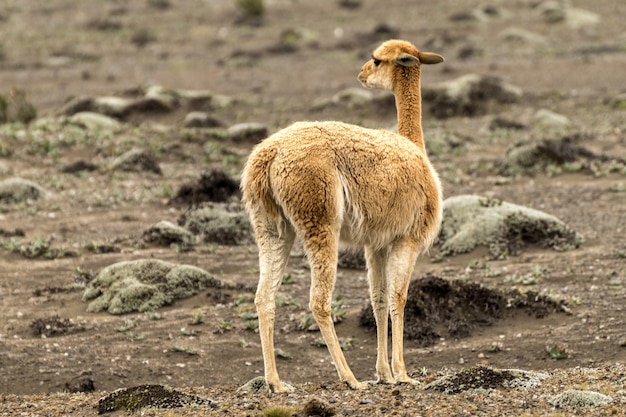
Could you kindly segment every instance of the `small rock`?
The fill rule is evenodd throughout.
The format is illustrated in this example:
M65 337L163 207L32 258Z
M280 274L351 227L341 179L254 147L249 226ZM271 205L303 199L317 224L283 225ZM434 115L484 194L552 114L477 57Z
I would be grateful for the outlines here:
M325 417L331 417L336 415L336 411L332 406L321 400L316 398L312 398L305 404L302 410L302 415L306 417L312 416Z
M528 126L515 120L507 119L500 117L496 117L492 119L489 125L489 130L503 129L514 130L527 130Z
M342 250L339 254L338 263L338 267L347 269L364 270L366 269L366 266L364 254L362 250L355 251L353 250Z
M12 171L11 167L4 162L5 161L0 161L0 176L4 176L11 175L13 171Z
M509 27L500 32L497 36L498 38L508 42L520 44L533 45L544 45L548 42L546 37L529 31L521 28L513 27Z
M569 119L565 116L551 111L546 109L541 109L536 112L534 116L534 120L538 123L546 127L554 128L558 129L568 127L571 123Z
M169 246L172 244L178 244L185 248L192 246L195 240L193 234L183 228L168 221L161 221L149 227L143 234L142 238L147 242L165 246Z
M48 193L41 186L31 181L20 178L14 177L0 181L0 201L7 203L17 203L29 200L36 200L45 197Z
M549 402L554 406L559 408L570 407L574 408L587 407L593 407L602 406L610 403L614 400L609 396L593 391L569 390L555 396Z
M94 381L91 375L80 374L69 381L65 383L64 387L67 392L72 393L89 393L95 391L95 386Z
M210 127L221 127L225 125L222 122L205 112L195 111L187 114L183 122L183 127L187 128Z
M119 170L131 172L138 172L149 171L161 175L162 171L154 156L149 152L139 149L133 149L116 158L111 164L111 170Z
M70 163L61 168L61 172L66 173L76 173L86 171L90 172L98 169L98 165L83 160L79 160L72 163Z
M128 115L135 104L135 99L111 96L104 96L93 99L93 108L89 110L113 117L122 118Z
M64 104L58 112L58 114L67 116L71 116L77 113L81 112L90 111L94 111L95 108L94 103L94 98L85 96L80 96L71 99Z
M154 95L152 96L146 96L132 101L128 106L126 110L126 115L133 112L148 113L166 113L172 110L176 105L176 101L171 98L173 97L166 95Z
M198 110L206 110L212 108L213 95L209 91L201 90L177 90L177 93L180 99L184 101L191 109Z
M264 376L259 376L252 379L237 389L237 392L242 393L254 393L264 391L269 391L269 386L266 382Z
M106 129L113 130L117 129L122 125L117 120L111 117L98 113L87 111L81 111L71 116L69 120L70 122L86 128L88 130L95 130Z
M338 3L339 6L346 9L356 9L361 7L363 2L362 0L339 0Z
M235 142L257 143L268 136L269 131L266 125L259 123L239 123L228 128L228 134L230 139Z

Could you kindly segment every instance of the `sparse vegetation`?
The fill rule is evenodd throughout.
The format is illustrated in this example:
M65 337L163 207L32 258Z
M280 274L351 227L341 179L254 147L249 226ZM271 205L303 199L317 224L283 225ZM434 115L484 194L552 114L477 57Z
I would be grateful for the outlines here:
M293 416L427 415L620 416L626 408L624 301L626 294L624 197L626 193L625 92L623 88L624 26L615 0L486 2L420 2L419 13L407 9L408 2L385 2L383 13L365 0L263 0L263 15L246 19L234 0L173 1L161 0L69 2L65 0L38 2L11 0L0 3L0 181L14 178L31 181L18 199L0 194L0 415L78 415L109 414L175 417L206 415L258 416L277 406ZM586 238L552 250L531 241L493 254L488 244L462 254L448 254L437 248L416 262L415 279L429 272L440 278L422 298L409 298L405 319L407 372L418 384L373 384L354 392L338 381L326 349L310 345L321 334L308 305L311 268L298 239L284 271L275 325L275 356L281 376L292 382L290 394L272 394L262 377L253 393L237 392L237 387L263 372L254 292L259 274L258 252L247 224L218 229L209 243L203 231L191 233L191 244L143 239L146 230L164 219L174 224L209 202L199 200L217 190L219 213L243 213L239 191L242 164L263 134L234 136L232 125L258 123L270 134L298 120L342 120L370 128L395 130L396 109L393 97L361 89L355 76L375 41L407 36L421 49L443 52L447 61L432 71L424 67L423 89L476 71L518 84L525 92L518 102L491 105L484 83L467 102L425 101L421 112L428 155L439 174L446 198L474 192L482 198L478 208L496 210L510 202L553 215ZM187 299L117 316L87 311L93 300L80 300L102 271L117 261L159 260L203 268L216 280ZM357 378L374 379L375 329L358 327L359 311L370 303L364 257L358 250L341 259L331 304L338 337ZM162 171L110 169L114 158L138 148L150 155ZM468 370L475 370L456 382L478 387L455 396L424 389L430 382ZM118 284L96 286L106 294L117 291L120 306L136 305L119 287L147 288L148 282L121 279ZM454 289L473 284L503 294L504 311L493 306L493 293L472 288L465 303L454 297ZM515 25L545 38L541 46L501 36ZM488 385L513 366L529 370L528 378L515 378L519 386ZM554 128L534 118L540 108L569 118L570 127ZM432 113L445 110L442 104L483 116L436 119ZM592 7L600 21L575 27L569 18ZM516 219L515 240L535 236ZM193 112L205 114L204 124L186 125ZM187 184L192 185L187 200L174 201ZM475 372L476 364L490 364L495 373ZM171 285L185 290L189 282L183 278ZM384 191L390 184L380 180L374 189ZM561 20L546 21L546 8ZM478 230L483 226L477 216L470 223ZM472 306L485 307L476 317Z
M262 414L266 417L291 417L295 416L297 412L297 408L292 406L271 406L264 409Z

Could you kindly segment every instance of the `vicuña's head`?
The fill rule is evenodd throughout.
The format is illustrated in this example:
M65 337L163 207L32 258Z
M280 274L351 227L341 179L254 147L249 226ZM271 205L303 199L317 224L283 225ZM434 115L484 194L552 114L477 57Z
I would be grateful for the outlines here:
M436 64L444 61L443 57L435 53L419 51L416 47L407 41L397 40L387 40L372 53L372 59L365 63L361 69L358 78L365 88L374 88L394 91L397 84L401 78L406 79L409 77L413 78L416 70L419 77L419 69L421 64Z

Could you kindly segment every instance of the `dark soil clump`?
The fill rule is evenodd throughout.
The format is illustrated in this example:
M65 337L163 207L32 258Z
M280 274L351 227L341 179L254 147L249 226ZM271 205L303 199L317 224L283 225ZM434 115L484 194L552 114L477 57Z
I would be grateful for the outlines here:
M118 390L99 400L98 409L99 414L120 410L135 411L145 407L170 408L177 408L192 405L213 405L213 401L183 393L179 391L166 388L161 385L141 385L139 386Z
M476 327L492 325L496 320L524 311L529 315L539 318L544 317L551 313L564 310L561 304L547 297L530 292L523 294L517 291L505 293L486 288L479 284L471 282L451 281L431 275L410 282L405 313L405 336L423 347L433 345L439 337L462 338L470 337ZM374 328L376 323L370 306L363 308L360 317L361 325Z
M498 370L483 366L479 366L462 370L446 379L445 383L440 383L431 387L447 394L454 394L473 389L493 389L505 387L506 383L514 380L518 377L511 372L504 370Z
M76 173L85 171L90 172L96 171L98 169L98 165L87 161L79 160L72 163L70 163L62 167L61 172L66 173Z
M63 319L57 316L52 317L35 319L31 324L31 330L34 336L43 336L48 337L64 335L86 330L83 326L75 323L68 319Z
M183 184L176 193L175 197L170 200L170 204L187 204L191 206L196 206L203 202L225 202L239 191L239 184L222 171L216 170L212 170L202 174L199 179L194 182Z

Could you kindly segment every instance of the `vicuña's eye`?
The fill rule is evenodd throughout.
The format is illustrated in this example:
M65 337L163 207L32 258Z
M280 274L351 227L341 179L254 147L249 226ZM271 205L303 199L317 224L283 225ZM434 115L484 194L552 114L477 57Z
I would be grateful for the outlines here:
M381 60L374 58L372 58L373 62L375 66L379 66L381 62Z

